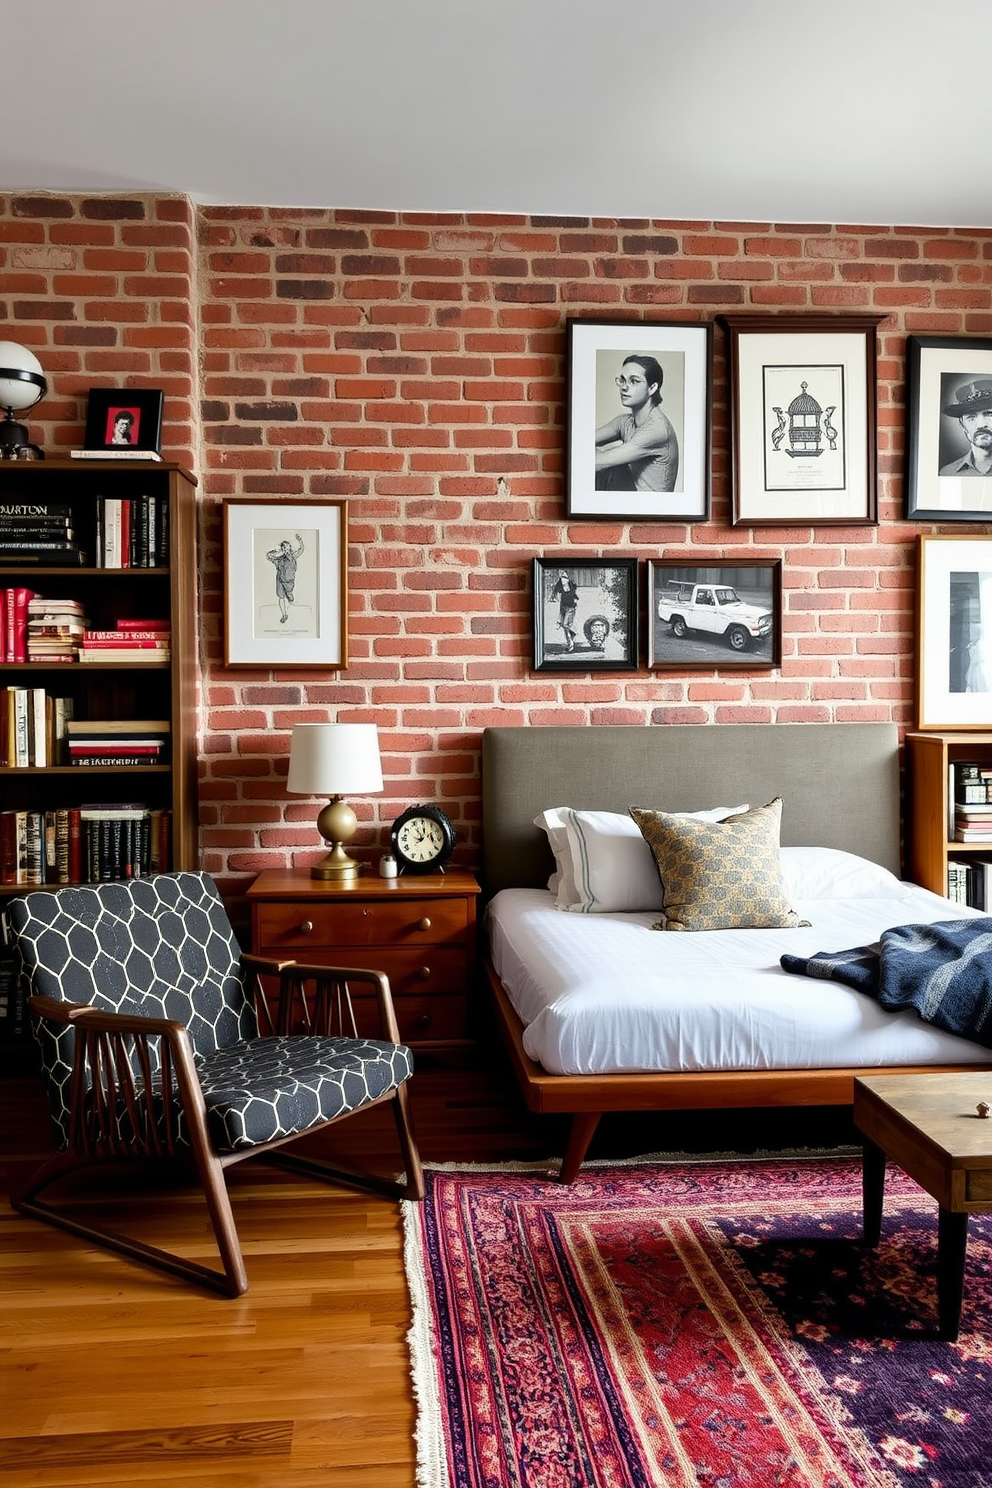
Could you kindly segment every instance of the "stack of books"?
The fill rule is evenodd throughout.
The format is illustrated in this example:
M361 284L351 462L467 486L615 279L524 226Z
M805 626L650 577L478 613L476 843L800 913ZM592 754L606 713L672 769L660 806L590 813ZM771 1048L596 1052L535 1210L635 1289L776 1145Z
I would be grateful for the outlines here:
M168 662L171 654L171 635L169 622L161 619L119 619L114 630L86 629L83 633L78 658L82 663L139 663Z
M53 697L46 694L44 688L24 688L9 686L0 690L0 766L22 768L43 768L69 762L66 747L68 723L72 716L75 701L70 697Z
M165 499L152 494L138 494L127 498L101 497L97 499L96 566L113 569L164 567L169 563L168 509Z
M992 771L982 764L969 762L956 762L951 765L953 810L952 832L953 840L963 842L992 841Z
M973 857L967 862L948 860L948 884L946 897L957 903L964 904L987 914L992 912L992 859Z
M88 622L81 601L74 599L51 599L36 595L28 600L25 645L27 660L35 662L71 662L76 660Z
M163 763L168 749L170 726L165 720L71 720L66 723L68 760L72 765L97 768L138 767Z
M87 556L78 545L73 524L72 509L67 503L14 501L0 501L0 564L34 564L42 566L78 566L88 563Z

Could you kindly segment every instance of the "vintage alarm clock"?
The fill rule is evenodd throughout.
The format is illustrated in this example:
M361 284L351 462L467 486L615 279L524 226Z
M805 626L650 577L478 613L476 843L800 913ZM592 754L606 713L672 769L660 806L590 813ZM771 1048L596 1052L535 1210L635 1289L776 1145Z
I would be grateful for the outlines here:
M406 810L394 821L391 831L391 848L401 872L424 873L443 871L453 852L456 838L454 828L445 813L438 807L431 805L414 805Z

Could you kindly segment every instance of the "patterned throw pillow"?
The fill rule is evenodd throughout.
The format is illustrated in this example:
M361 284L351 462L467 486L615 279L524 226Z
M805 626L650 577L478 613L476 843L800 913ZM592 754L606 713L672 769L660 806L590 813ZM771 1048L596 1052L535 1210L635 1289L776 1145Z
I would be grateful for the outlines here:
M694 931L741 928L789 928L807 924L791 908L780 869L779 844L782 801L778 797L768 804L716 824L631 806L630 813L653 852L662 883L664 917L651 928L675 931Z

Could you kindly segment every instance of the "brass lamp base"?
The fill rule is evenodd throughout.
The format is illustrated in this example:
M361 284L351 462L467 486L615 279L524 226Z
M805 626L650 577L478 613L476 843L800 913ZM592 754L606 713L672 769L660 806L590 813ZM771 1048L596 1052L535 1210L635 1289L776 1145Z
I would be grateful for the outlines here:
M335 796L319 813L316 824L321 836L331 844L331 850L324 859L311 867L310 874L312 879L339 882L353 881L359 877L361 864L346 854L344 844L349 842L357 829L357 818L351 807L339 796Z

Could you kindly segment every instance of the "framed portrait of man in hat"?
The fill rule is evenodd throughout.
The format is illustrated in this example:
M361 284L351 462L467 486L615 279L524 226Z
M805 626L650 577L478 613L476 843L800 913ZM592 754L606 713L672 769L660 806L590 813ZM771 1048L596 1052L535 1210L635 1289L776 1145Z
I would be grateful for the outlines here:
M907 458L905 516L908 520L955 521L987 521L992 519L992 339L908 337L907 344Z

